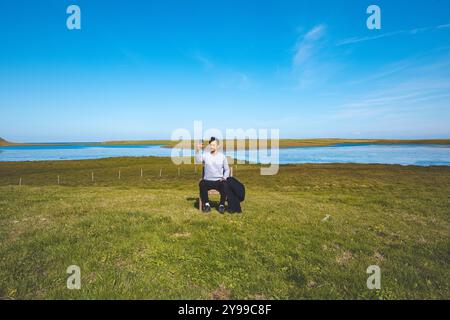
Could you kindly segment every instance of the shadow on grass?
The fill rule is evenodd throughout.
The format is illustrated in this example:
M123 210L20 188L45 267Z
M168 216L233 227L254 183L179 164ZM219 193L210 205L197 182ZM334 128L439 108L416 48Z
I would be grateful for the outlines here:
M197 209L199 209L199 197L187 197L186 200L190 202L192 202L192 206ZM209 202L211 206L211 208L218 208L220 203L219 201L211 200L211 198Z
M192 204L194 208L199 209L199 198L197 197L187 197L186 200L190 202L194 202Z

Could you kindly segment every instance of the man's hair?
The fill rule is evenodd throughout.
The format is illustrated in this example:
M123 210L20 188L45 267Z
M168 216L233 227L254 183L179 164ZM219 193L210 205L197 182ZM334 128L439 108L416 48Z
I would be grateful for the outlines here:
M209 141L209 144L214 141L218 142L216 143L219 144L219 140L215 137L211 137Z

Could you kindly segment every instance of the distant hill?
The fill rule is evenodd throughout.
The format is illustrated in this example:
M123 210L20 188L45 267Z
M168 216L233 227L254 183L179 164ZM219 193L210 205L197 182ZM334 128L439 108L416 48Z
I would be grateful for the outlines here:
M0 137L0 145L6 145L11 144L9 142Z
M279 148L298 147L308 147L329 146L341 144L393 144L439 144L450 145L450 139L411 140L398 140L376 139L361 139L320 138L316 139L279 139ZM54 146L63 145L80 144L89 146L114 145L163 145L164 147L171 148L176 146L181 141L163 140L151 140L121 141L90 142L64 143L21 143L11 142L4 139L0 138L0 146L46 146L50 145ZM253 148L257 144L250 144L250 140L245 140L245 148ZM225 149L228 141L226 140L221 142ZM191 140L191 147L194 147L197 142ZM267 140L267 147L271 147L271 141ZM236 144L237 149L241 147L239 144Z

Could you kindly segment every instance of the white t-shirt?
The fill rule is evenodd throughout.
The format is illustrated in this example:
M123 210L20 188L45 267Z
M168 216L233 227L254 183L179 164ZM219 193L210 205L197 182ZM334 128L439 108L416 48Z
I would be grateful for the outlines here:
M217 151L214 155L209 152L196 152L196 156L195 156L197 163L203 162L204 166L204 174L203 179L206 180L215 181L228 178L230 172L228 162L226 156L222 153Z

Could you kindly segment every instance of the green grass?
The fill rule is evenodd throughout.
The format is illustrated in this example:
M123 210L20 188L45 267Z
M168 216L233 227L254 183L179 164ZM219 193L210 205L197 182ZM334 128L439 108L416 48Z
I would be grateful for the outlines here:
M0 297L19 299L53 299L57 298L86 299L142 298L147 299L203 298L244 299L440 299L449 299L450 227L450 168L374 165L284 165L277 176L261 176L256 165L239 165L234 174L247 186L247 198L243 205L244 215L201 214L195 206L200 172L191 165L181 165L180 173L168 158L144 158L120 158L97 160L16 163L0 163ZM382 290L368 290L366 286L366 268L373 264L380 265L382 274ZM66 285L66 268L73 264L81 266L82 290L67 290ZM327 215L332 216L328 221L321 221ZM145 177L140 178L141 167ZM95 179L90 181L93 170Z

